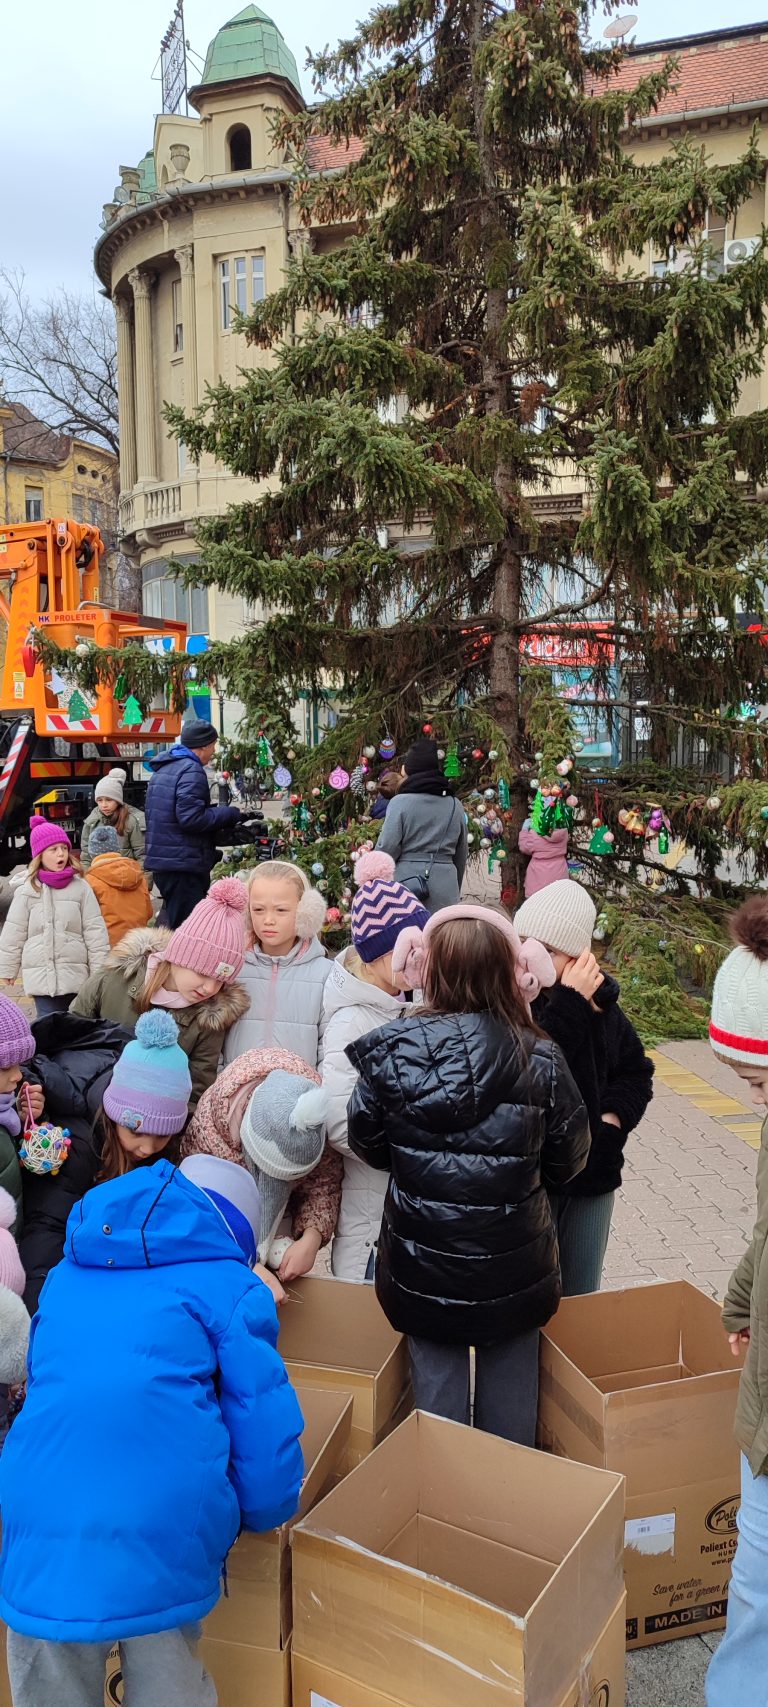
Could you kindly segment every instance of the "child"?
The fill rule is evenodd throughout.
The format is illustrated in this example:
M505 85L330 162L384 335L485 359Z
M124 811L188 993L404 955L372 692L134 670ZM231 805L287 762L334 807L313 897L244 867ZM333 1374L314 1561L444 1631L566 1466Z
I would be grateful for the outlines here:
M396 770L385 770L379 778L378 787L379 791L371 809L371 819L379 820L385 817L390 802L398 792L403 779L401 773Z
M22 1124L17 1104L17 1094L23 1078L22 1068L35 1055L36 1043L25 1015L19 1007L7 997L0 995L0 1188L10 1195L14 1204L14 1217L9 1225L14 1236L18 1237L21 1225L22 1181L16 1141L20 1137ZM37 1118L42 1113L43 1103L42 1095L36 1086L36 1094L30 1106L31 1118Z
M408 1012L402 991L417 982L417 973L409 961L414 940L429 919L427 910L408 889L393 880L394 862L390 856L376 851L359 856L354 873L358 888L352 904L352 948L340 951L325 987L321 1022L322 1046L321 1075L330 1099L327 1127L328 1141L343 1155L344 1169L341 1210L332 1249L332 1269L335 1277L360 1282L373 1279L375 1251L381 1223L387 1180L348 1148L347 1107L358 1077L346 1045Z
M82 986L72 1011L88 1017L112 1020L132 1031L140 1014L152 1007L172 1009L179 1028L179 1042L189 1059L192 1080L191 1113L205 1089L213 1082L228 1029L248 1010L248 996L237 980L243 965L245 946L243 913L246 906L246 887L233 876L214 883L207 894L175 932L150 927L130 931L111 952L105 966Z
M95 829L107 826L114 828L118 837L120 854L143 868L146 826L144 813L124 803L124 788L128 775L123 768L113 768L97 783L94 792L95 806L84 822L81 837L81 858L84 871L88 871L93 855L90 845L90 837Z
M108 931L110 946L114 947L129 930L145 925L153 918L153 907L146 881L140 865L134 860L121 855L118 833L109 824L92 830L89 847L92 861L86 879L97 899Z
M223 1070L202 1097L181 1142L184 1156L203 1151L247 1166L253 1155L246 1142L244 1124L257 1087L269 1082L274 1074L299 1076L298 1081L320 1085L320 1075L299 1057L281 1049L249 1050ZM329 1243L335 1231L340 1208L343 1167L342 1157L326 1143L315 1165L302 1176L291 1167L285 1176L293 1187L286 1192L284 1208L289 1210L291 1239L275 1267L279 1281L285 1284L312 1270L320 1249Z
M569 837L568 830L564 828L554 829L547 837L531 829L530 819L526 821L519 833L518 842L519 851L528 857L524 883L525 897L529 898L554 882L567 880L569 875L567 856Z
M746 1359L741 1376L734 1429L741 1449L741 1505L737 1520L739 1534L729 1589L726 1633L711 1662L706 1682L707 1707L763 1707L768 1669L768 1392L766 1377L768 1350L768 1266L765 1251L768 1228L768 1117L763 1122L757 1170L757 1215L751 1239L730 1280L722 1316L734 1356L746 1345ZM731 934L737 945L718 970L714 986L709 1034L713 1052L750 1086L752 1100L762 1109L768 1108L768 897L759 893L741 907L731 921Z
M227 1555L241 1527L264 1532L289 1519L297 1508L302 1476L302 1415L277 1349L276 1308L264 1284L251 1273L259 1216L258 1191L245 1169L199 1155L177 1169L166 1159L95 1188L70 1215L64 1259L50 1277L34 1326L28 1396L0 1458L2 1525L2 1587L0 1614L9 1627L8 1664L15 1707L102 1703L107 1651L119 1640L126 1701L166 1707L214 1707L215 1691L196 1652L199 1624L219 1598Z
M22 1170L24 1226L20 1251L27 1274L25 1299L31 1311L36 1307L42 1286L51 1268L61 1259L70 1210L97 1181L109 1180L152 1160L170 1145L187 1123L191 1086L188 1057L178 1043L178 1028L171 1014L154 1008L138 1018L133 1040L122 1028L84 1020L72 1014L58 1018L60 1063L36 1056L31 1069L40 1073L45 1091L45 1115L51 1121L68 1127L72 1139L69 1153L58 1174L37 1174Z
M532 1023L521 985L533 993L532 970L537 961L548 972L539 944L526 973L518 962L518 936L505 914L481 907L458 904L434 914L424 930L423 1008L348 1046L348 1054L360 1077L349 1108L349 1148L370 1166L391 1172L376 1265L376 1293L392 1326L408 1335L416 1407L464 1424L470 1422L470 1347L476 1347L474 1425L525 1445L534 1445L537 1409L539 1328L554 1314L560 1297L557 1243L547 1193L584 1166L589 1142L586 1111L560 1052Z
M224 1046L224 1060L227 1065L247 1051L277 1047L295 1053L315 1067L319 1052L319 1028L324 982L332 969L318 936L325 918L326 902L298 866L282 859L259 863L248 881L247 949L241 979L249 999L249 1010L230 1030Z
M30 821L30 844L32 856L25 881L16 889L0 937L0 977L10 984L21 974L24 993L34 998L38 1018L50 1013L65 1012L84 981L104 963L109 949L108 934L95 897L84 880L64 829L36 814Z
M529 898L516 913L515 924L521 938L533 937L544 943L556 968L557 982L534 1003L533 1014L538 1024L562 1051L586 1106L592 1139L586 1168L551 1197L558 1234L563 1295L570 1296L599 1290L616 1191L621 1183L624 1149L628 1136L639 1123L651 1099L654 1069L632 1024L619 1007L620 989L616 979L602 973L590 949L597 911L587 891L574 880L566 879L551 883Z

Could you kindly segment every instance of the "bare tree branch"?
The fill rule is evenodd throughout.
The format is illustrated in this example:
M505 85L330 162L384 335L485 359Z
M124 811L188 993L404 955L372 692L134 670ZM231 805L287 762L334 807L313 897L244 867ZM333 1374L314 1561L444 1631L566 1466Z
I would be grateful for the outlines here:
M119 449L115 322L111 304L84 298L63 290L39 306L30 303L26 292L24 274L0 271L0 388L7 401L22 403L55 431L81 437L117 453Z

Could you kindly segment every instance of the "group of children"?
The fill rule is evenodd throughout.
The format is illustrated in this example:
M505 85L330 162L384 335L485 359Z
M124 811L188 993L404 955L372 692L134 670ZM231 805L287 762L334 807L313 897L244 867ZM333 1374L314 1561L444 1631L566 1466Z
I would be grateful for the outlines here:
M475 1352L474 1424L530 1445L535 1439L539 1331L566 1291L597 1287L626 1140L652 1095L652 1066L590 950L596 910L585 890L565 879L530 897L512 922L501 910L458 904L432 914L395 876L392 858L375 850L357 859L349 948L328 960L319 937L326 903L293 862L260 864L248 880L220 879L173 933L141 920L111 947L94 895L61 832L43 821L33 826L33 861L0 937L0 976L21 971L39 1009L34 1031L8 998L0 998L0 1182L15 1199L25 1301L35 1314L28 1394L0 1459L3 1553L0 1613L10 1627L9 1660L16 1707L54 1700L90 1703L109 1642L121 1639L126 1702L211 1703L215 1698L194 1650L198 1622L215 1600L224 1559L240 1524L266 1528L292 1513L299 1495L301 1418L276 1353L276 1304L330 1243L333 1276L375 1286L386 1315L408 1338L416 1404L459 1421L470 1421L470 1347ZM19 1170L20 1138L44 1119L69 1129L69 1152L58 1173ZM90 1483L57 1475L62 1439L82 1431L103 1445ZM90 880L100 870L99 833L117 826L92 826ZM18 1379L3 1366L2 1252L0 1248L0 1382ZM179 1452L149 1453L146 1440L179 1437Z

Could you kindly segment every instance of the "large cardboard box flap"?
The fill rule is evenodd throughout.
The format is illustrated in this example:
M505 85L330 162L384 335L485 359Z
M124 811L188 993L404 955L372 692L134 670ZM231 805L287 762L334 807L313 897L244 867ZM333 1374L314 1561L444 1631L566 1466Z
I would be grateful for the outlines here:
M381 1690L403 1707L466 1707L469 1689L474 1707L499 1707L499 1703L551 1707L565 1697L583 1655L595 1642L622 1593L623 1481L619 1476L555 1459L417 1412L405 1422L293 1531L294 1649L302 1675L340 1671L362 1692Z
M407 1400L410 1376L405 1339L390 1326L376 1298L374 1288L323 1277L309 1277L292 1284L280 1313L279 1349L294 1381L353 1394L353 1413L347 1464L356 1464L384 1437Z
M243 1533L232 1548L227 1563L227 1590L205 1622L206 1639L277 1650L286 1644L291 1628L290 1544L291 1524L306 1515L331 1485L348 1444L352 1414L351 1395L298 1385L296 1389L305 1424L302 1440L305 1468L299 1512L293 1521L264 1534Z
M572 1459L624 1473L627 1484L625 1571L628 1591L627 1636L632 1647L702 1628L715 1629L724 1623L731 1558L735 1549L739 1475L733 1424L740 1369L732 1358L716 1302L686 1281L566 1299L541 1335L540 1445Z

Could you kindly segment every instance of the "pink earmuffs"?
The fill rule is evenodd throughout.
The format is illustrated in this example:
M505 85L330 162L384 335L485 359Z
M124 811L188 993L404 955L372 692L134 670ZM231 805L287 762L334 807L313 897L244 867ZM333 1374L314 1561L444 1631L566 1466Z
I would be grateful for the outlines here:
M536 938L528 938L523 944L511 920L502 912L483 906L459 903L442 909L431 916L422 933L413 930L402 933L393 952L393 966L403 935L422 936L421 945L410 944L410 955L420 954L419 969L422 976L430 938L438 926L451 920L476 919L497 928L506 938L513 950L518 987L529 1005L536 999L542 989L552 987L556 981L555 967L546 948Z

